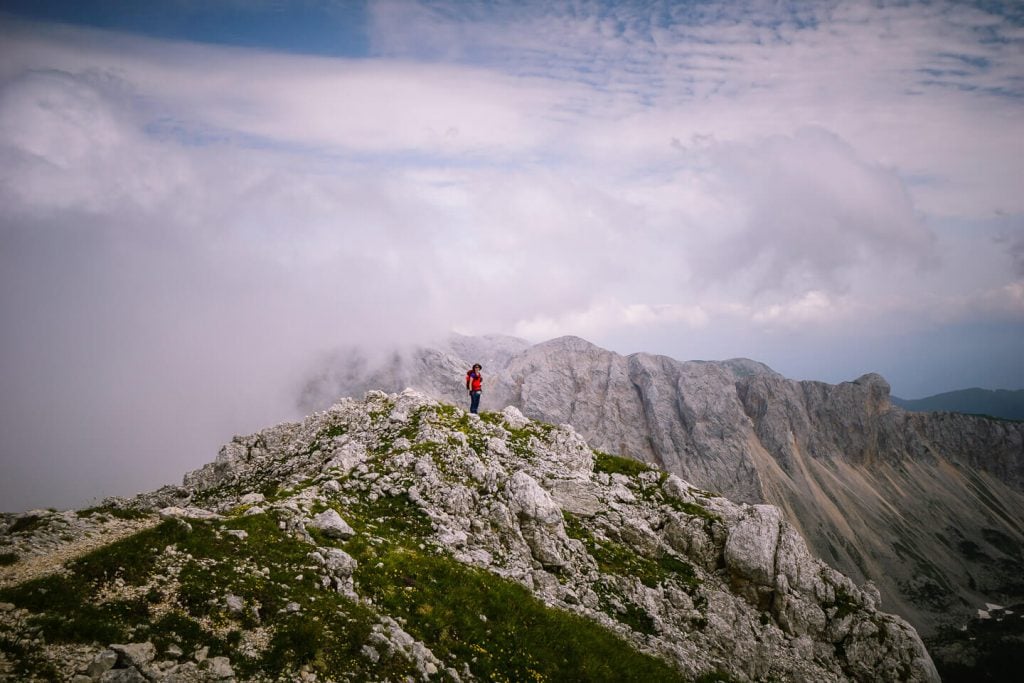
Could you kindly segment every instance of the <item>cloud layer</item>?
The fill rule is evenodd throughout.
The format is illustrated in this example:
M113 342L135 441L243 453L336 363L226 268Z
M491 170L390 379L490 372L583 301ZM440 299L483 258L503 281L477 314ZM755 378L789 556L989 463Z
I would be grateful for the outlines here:
M178 42L0 17L0 329L0 455L7 478L4 507L80 503L90 496L155 486L207 461L230 435L294 416L296 395L314 358L338 345L361 344L376 348L438 337L450 331L515 333L535 340L574 333L624 352L655 351L681 358L751 356L791 375L837 381L879 369L908 397L973 384L1024 384L1024 366L1012 343L1024 330L1024 115L1021 18L960 4L768 3L379 3L368 4L368 54L344 59Z

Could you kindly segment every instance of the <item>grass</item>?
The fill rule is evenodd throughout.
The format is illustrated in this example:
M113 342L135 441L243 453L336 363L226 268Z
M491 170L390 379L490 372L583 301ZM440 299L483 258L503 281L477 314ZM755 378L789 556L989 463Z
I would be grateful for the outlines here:
M599 451L594 451L595 455L595 471L611 474L621 474L632 477L653 469L647 464L635 459L614 455Z
M67 575L53 575L0 590L0 599L30 611L29 623L50 643L79 643L103 646L116 642L152 641L161 651L173 643L187 652L209 645L211 656L227 655L239 676L265 675L290 677L296 667L306 665L322 675L347 675L356 680L373 674L400 679L412 672L410 663L400 657L383 656L374 666L358 653L379 617L372 610L319 586L314 565L307 556L313 547L284 535L277 527L277 520L266 514L229 520L227 527L246 530L248 537L244 541L220 532L211 524L196 520L190 522L192 530L174 519L84 556L72 564ZM45 676L48 668L35 654L19 647L13 638L0 638L0 648L20 671ZM252 658L237 650L244 631L260 625L271 633L269 648ZM167 570L157 561L169 545L177 548L180 568L176 585L155 580L154 576ZM257 608L240 615L229 614L223 606L223 598L228 592L241 597L245 605ZM99 599L114 585L139 586L138 597ZM302 605L299 614L282 609L290 600Z
M8 534L23 533L29 533L41 527L43 523L43 518L35 515L24 515L16 519L7 531Z
M646 586L653 588L668 580L674 580L691 589L696 588L700 583L692 566L688 562L666 554L656 559L647 558L621 544L611 540L599 540L572 514L564 513L565 529L569 536L583 542L588 552L595 560L603 573L612 574L624 577L634 577Z
M701 518L707 521L721 521L721 518L716 514L697 504L678 500L667 496L665 502L672 508L688 515Z
M636 651L599 625L573 614L547 608L525 588L484 571L459 564L452 559L394 547L377 556L378 565L362 565L357 573L360 589L391 614L402 619L408 632L426 643L441 660L466 661L475 678L492 681L682 681L681 674L659 660Z
M312 533L317 545L343 548L359 562L354 577L360 603L321 585L318 566L309 556L314 547L282 531L275 512L242 517L243 507L221 522L168 520L89 554L70 564L69 571L0 590L0 600L30 611L29 623L47 643L106 644L151 641L161 653L174 644L187 653L208 645L210 656L227 655L240 679L293 680L302 666L326 680L402 680L421 676L401 651L375 645L375 662L364 651L387 614L449 667L467 667L476 679L494 681L680 681L681 674L662 660L646 655L597 623L569 612L550 608L517 583L456 561L431 544L432 522L406 494L372 499L347 491L326 501L358 532L345 543ZM458 443L421 446L414 441L425 419L479 452L486 448L488 434L507 434L512 450L530 458L536 439L546 439L556 427L534 423L512 430L500 413L486 413L475 419L451 406L427 406L412 413L406 421L390 423L391 404L378 401L372 418L384 429L371 466L383 466L395 441L405 437L424 453L441 458ZM692 566L674 557L643 558L615 541L597 541L583 526L568 521L576 536L589 539L588 546L604 571L654 587L669 580L690 588L697 585ZM0 631L0 648L21 676L57 677L38 650ZM313 483L314 479L284 488L269 474L258 481L234 482L203 493L210 499L259 489L270 499L280 498ZM606 604L615 606L613 617L641 633L654 633L654 621L641 607L613 596L614 577L607 585ZM601 470L635 475L651 469L639 461L598 454ZM346 433L345 425L327 425L314 439L318 444ZM242 648L256 629L265 636L263 649ZM83 517L127 512L104 506L78 512ZM239 596L245 608L239 613L227 610L226 595ZM245 540L223 532L232 529L247 531ZM22 531L42 522L21 518ZM443 669L433 680L447 680Z
M76 515L81 518L88 518L97 515L104 515L126 520L132 520L141 519L149 515L148 513L138 510L121 508L111 505L104 505L92 507L77 511Z

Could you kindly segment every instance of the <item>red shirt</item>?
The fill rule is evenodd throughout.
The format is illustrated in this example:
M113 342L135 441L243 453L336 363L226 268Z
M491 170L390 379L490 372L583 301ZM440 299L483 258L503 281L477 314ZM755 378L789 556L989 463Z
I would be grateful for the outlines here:
M480 391L482 387L482 376L478 373L474 371L468 372L466 377L467 381L467 386L473 391Z

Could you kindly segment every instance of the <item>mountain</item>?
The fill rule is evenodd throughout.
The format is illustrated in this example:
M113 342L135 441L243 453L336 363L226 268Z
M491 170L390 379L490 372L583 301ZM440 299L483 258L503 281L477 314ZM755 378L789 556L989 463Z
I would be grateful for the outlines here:
M979 387L943 393L919 399L903 399L892 396L893 403L907 410L918 412L929 412L942 411L980 415L1013 420L1024 420L1024 390L987 390Z
M621 356L573 336L533 345L501 338L496 341L492 362L484 364L484 408L514 406L531 418L575 427L595 448L650 463L697 485L743 503L776 505L819 557L858 582L872 580L880 589L883 605L910 621L927 638L937 662L949 672L991 667L974 634L989 606L1024 604L1024 424L959 414L907 412L891 404L886 380L874 373L839 385L787 379L764 365L745 359L685 362L643 353ZM389 372L400 374L400 383L459 404L467 402L461 381L468 366L483 356L489 341L458 338L454 343L410 351L392 360ZM398 391L387 373L371 367L348 383L340 381L342 365L324 370L306 396L355 395L371 386Z
M305 420L234 438L212 463L184 476L183 484L77 512L36 511L3 517L0 579L0 673L12 680L131 681L492 681L712 681L938 681L938 675L916 631L901 618L878 610L879 594L870 583L860 586L816 558L777 507L735 503L640 462L592 450L572 428L530 421L515 408L474 416L409 389L398 395L372 391L362 400L345 399Z

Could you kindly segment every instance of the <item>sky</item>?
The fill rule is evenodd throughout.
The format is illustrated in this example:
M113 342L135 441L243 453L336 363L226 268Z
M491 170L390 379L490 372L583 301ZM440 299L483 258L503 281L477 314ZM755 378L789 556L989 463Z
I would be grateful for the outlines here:
M791 378L840 382L879 371L903 399L961 388L1024 389L1024 5L1014 2L783 2L591 2L244 0L4 0L0 13L0 510L78 506L171 483L213 458L230 437L296 417L302 384L331 351L355 344L379 350L441 338L449 333L514 335L536 342L571 333L623 354L644 351L688 359L754 358Z

